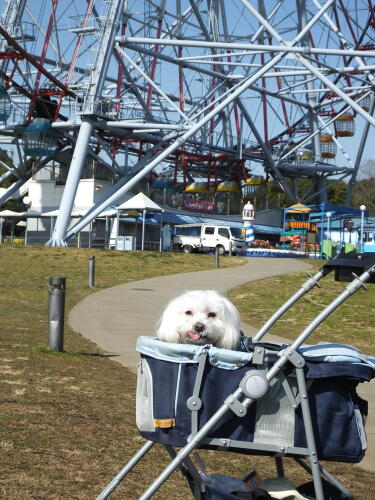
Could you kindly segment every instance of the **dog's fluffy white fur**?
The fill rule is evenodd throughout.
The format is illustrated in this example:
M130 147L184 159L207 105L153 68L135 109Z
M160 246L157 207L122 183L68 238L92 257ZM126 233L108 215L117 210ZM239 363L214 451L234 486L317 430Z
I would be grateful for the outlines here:
M221 294L213 290L192 290L184 293L174 298L168 303L159 320L156 333L160 340L175 343L185 343L202 345L211 344L221 348L230 349L235 349L241 336L239 314L235 306Z

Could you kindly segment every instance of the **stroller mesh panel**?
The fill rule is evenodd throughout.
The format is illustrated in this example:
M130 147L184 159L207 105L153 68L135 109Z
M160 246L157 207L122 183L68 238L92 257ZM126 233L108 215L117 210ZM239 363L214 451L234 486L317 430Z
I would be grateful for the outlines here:
M294 446L294 431L295 411L282 385L282 381L280 375L271 381L267 397L263 398L256 403L256 413L254 439L254 443L273 444L276 442L281 446ZM295 383L293 388L296 390Z

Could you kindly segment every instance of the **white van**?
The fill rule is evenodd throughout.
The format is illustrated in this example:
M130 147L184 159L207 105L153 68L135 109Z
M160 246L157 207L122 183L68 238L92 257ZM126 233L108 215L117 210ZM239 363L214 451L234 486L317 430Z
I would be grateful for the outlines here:
M228 225L221 225L205 223L203 224L197 224L175 225L173 243L175 249L179 249L186 253L190 253L194 251L215 251L217 248L220 255L230 251L230 244L232 253L235 254L245 250L246 244L242 234L242 229Z

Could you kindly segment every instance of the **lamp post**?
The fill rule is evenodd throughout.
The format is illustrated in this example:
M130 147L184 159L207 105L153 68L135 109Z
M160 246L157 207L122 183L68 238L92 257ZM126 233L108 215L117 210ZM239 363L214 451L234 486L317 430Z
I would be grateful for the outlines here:
M320 240L320 259L324 258L323 257L323 251L324 229L324 208L322 212L321 223Z
M366 209L366 207L365 205L361 205L360 207L361 213L361 221L360 240L360 252L363 253L363 242L364 224L364 213Z
M331 240L331 228L330 224L331 212L327 212L326 214L327 220L327 239L330 240Z

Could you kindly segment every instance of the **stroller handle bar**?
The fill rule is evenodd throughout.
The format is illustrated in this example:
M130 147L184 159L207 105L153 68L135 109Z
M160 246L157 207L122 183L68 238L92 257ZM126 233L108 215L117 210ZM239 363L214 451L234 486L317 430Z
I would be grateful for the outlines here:
M318 326L348 298L362 288L365 288L364 283L371 277L372 273L375 273L375 264L367 270L359 276L358 276L353 273L354 279L345 288L340 295L335 298L331 303L327 305L323 311L314 318L311 322L301 333L297 338L286 350L285 356L281 357L270 370L267 374L267 377L269 381L286 362L289 356L298 349Z
M312 277L308 272L309 278L294 295L287 300L264 324L256 334L253 338L254 341L260 341L263 337L280 317L300 298L309 291L316 286L319 286L318 281L329 273L332 270L323 267Z

